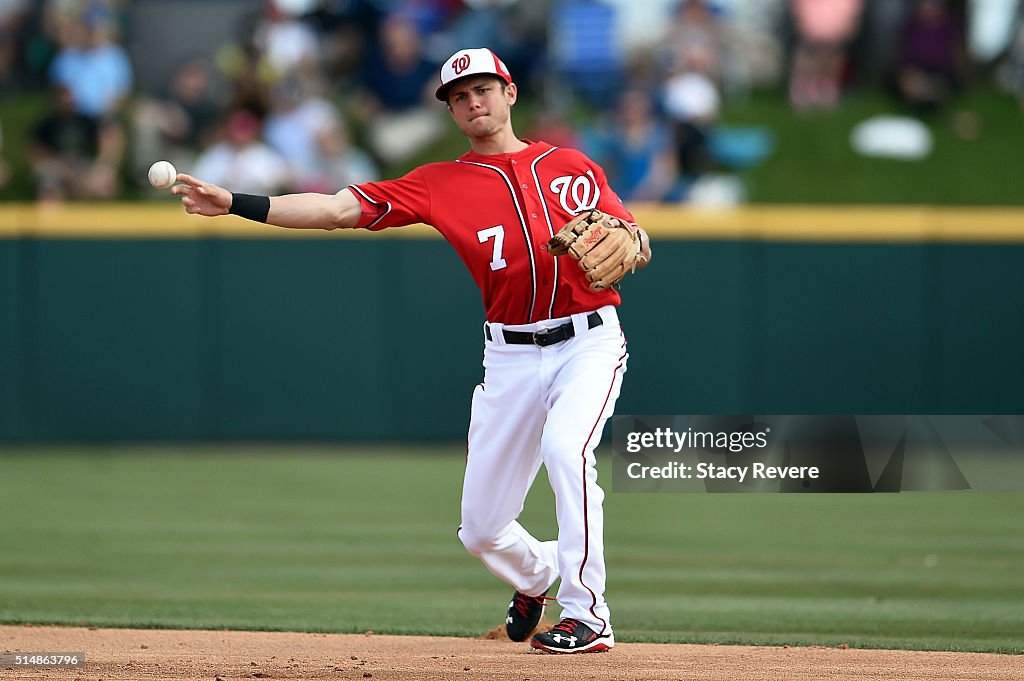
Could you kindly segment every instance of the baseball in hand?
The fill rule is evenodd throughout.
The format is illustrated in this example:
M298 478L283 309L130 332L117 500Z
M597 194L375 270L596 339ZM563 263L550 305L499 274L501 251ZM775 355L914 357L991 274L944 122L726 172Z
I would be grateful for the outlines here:
M176 179L177 171L170 162L161 160L154 163L150 168L148 172L148 178L151 185L157 189L167 189L174 185Z

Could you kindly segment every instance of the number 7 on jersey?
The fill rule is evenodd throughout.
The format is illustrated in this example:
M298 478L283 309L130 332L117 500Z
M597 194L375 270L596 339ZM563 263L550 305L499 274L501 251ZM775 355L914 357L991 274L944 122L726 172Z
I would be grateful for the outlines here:
M504 236L504 229L503 224L483 229L477 232L479 243L483 244L488 240L493 238L492 258L489 264L492 271L496 271L504 268L508 265L502 255Z

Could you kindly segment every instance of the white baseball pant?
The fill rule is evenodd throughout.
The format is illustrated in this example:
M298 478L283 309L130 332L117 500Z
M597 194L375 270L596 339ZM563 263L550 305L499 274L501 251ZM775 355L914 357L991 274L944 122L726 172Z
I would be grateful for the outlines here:
M613 305L598 309L604 323L590 330L586 313L527 325L490 324L491 339L484 344L485 381L474 390L462 503L460 538L469 552L480 558L492 573L526 595L540 595L562 577L556 598L563 608L561 617L579 619L600 634L611 634L609 610L604 598L606 578L603 537L603 491L598 485L594 451L618 396L628 357L625 340ZM555 497L558 541L539 541L517 522L528 492L543 462ZM576 336L548 347L505 344L503 330L531 332L564 324L571 319Z

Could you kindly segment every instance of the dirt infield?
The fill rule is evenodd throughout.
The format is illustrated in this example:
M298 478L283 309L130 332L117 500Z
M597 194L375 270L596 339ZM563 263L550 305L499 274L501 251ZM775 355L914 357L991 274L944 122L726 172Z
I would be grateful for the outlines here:
M805 648L640 644L620 644L605 654L558 656L531 653L527 645L500 640L389 636L212 631L186 631L0 626L0 652L85 652L86 667L75 669L27 669L0 666L0 679L107 681L138 679L231 681L238 679L357 679L418 681L439 679L533 681L561 679L637 680L718 679L902 679L953 680L1024 679L1024 657L991 654L866 650L815 647Z

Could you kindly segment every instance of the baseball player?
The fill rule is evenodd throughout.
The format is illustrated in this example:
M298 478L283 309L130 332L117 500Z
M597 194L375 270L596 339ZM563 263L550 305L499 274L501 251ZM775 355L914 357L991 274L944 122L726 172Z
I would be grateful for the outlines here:
M441 66L437 94L472 148L457 160L425 165L398 179L353 185L333 194L295 194L271 197L238 194L181 173L173 190L188 213L215 216L229 213L286 228L360 228L376 230L423 222L436 228L456 250L482 292L487 322L483 325L485 378L473 392L459 536L467 550L516 590L506 614L506 631L513 641L526 641L540 622L549 590L559 581L556 599L562 607L561 621L549 631L532 635L531 647L552 653L603 652L615 645L609 610L604 597L603 492L598 485L594 450L617 399L629 354L615 311L621 300L616 284L628 273L650 262L650 242L607 183L604 171L579 151L516 138L510 116L518 90L503 62L488 48L459 50ZM517 522L528 491L542 464L555 494L558 540L540 541Z

